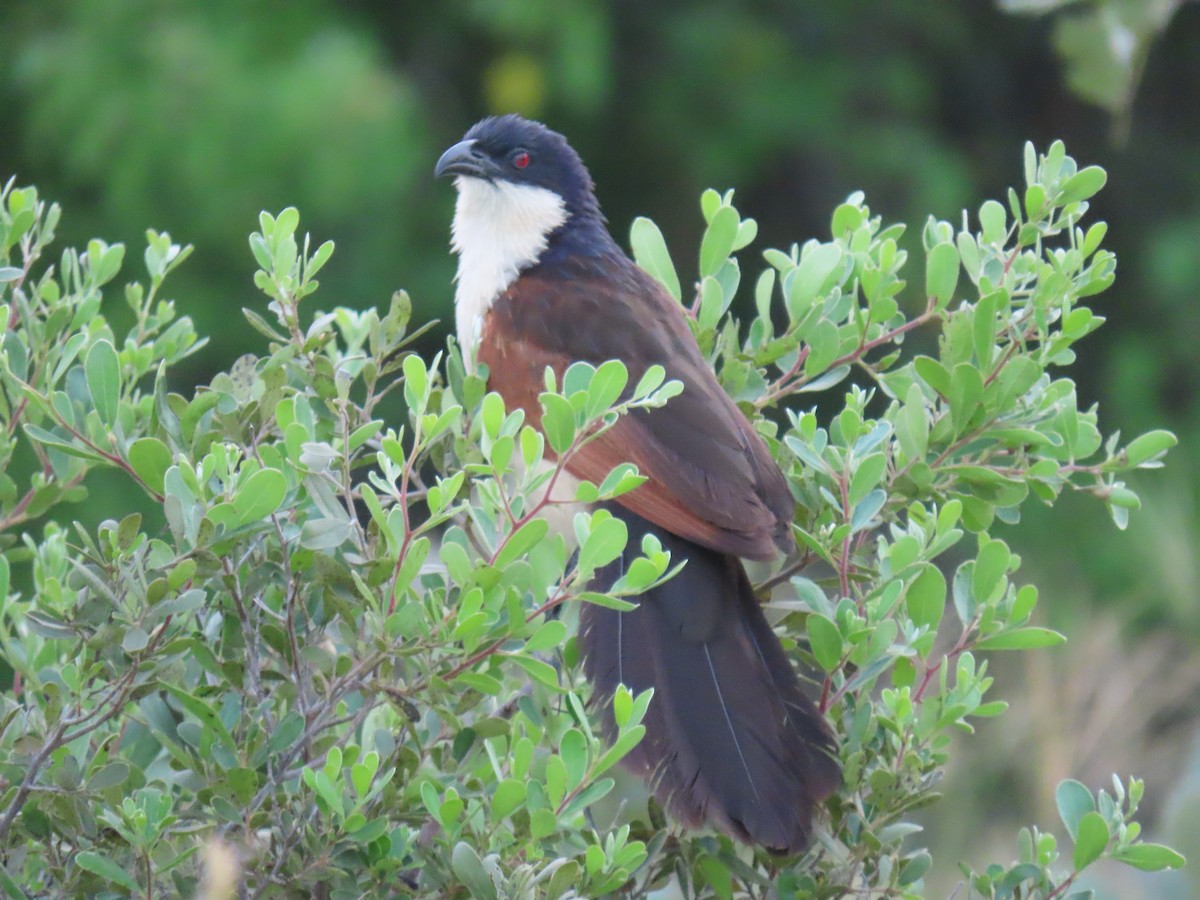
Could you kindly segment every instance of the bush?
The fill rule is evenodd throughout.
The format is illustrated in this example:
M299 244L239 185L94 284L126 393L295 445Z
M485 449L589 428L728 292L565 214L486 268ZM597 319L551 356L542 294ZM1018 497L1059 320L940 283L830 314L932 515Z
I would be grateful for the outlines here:
M930 219L924 228L926 308L909 318L898 305L906 254L856 194L833 212L832 240L767 252L748 324L729 315L741 276L735 255L756 237L727 195L707 192L692 326L721 379L768 440L798 499L796 553L760 576L788 648L816 674L813 690L840 737L846 779L809 854L785 864L710 834L679 834L615 765L640 738L649 694L613 698L620 735L610 748L594 735L569 620L580 602L620 605L674 570L654 538L609 595L588 591L590 576L625 548L625 526L603 510L574 519L578 555L548 528L543 488L571 454L631 408L667 403L679 387L654 370L633 388L621 363L573 367L543 394L544 438L464 368L456 347L429 362L408 351L409 299L399 292L386 310L302 313L334 247L297 240L298 213L264 214L250 240L268 313L244 312L269 347L187 396L168 390L167 371L201 342L162 294L162 281L189 253L164 234L147 232L147 282L124 289L134 323L120 340L101 311L105 288L120 272L125 248L97 242L45 265L60 210L10 183L0 197L0 313L8 324L0 369L0 641L14 681L2 702L0 832L9 895L205 895L362 897L398 894L500 897L644 893L673 881L685 895L831 897L851 892L917 897L932 859L908 813L933 802L952 734L1006 707L988 696L987 653L1051 647L1065 638L1032 622L1038 590L1013 580L1020 561L996 533L1030 497L1051 504L1065 489L1093 493L1121 526L1139 500L1121 479L1129 470L1156 466L1175 439L1165 432L1102 440L1095 410L1079 410L1072 381L1051 374L1074 361L1073 345L1103 322L1080 302L1112 284L1116 260L1101 247L1105 225L1079 226L1104 171L1077 167L1057 142L1044 156L1027 149L1025 194L980 207L978 232ZM1064 781L1057 796L1071 850L1062 854L1052 833L1023 828L1014 864L964 874L982 897L1058 897L1100 857L1152 870L1183 864L1172 849L1139 841L1140 782L1114 780L1112 794ZM26 529L84 494L89 472L115 466L152 515L118 510L94 532L47 520L36 537ZM657 228L641 219L633 224L634 255L679 298L681 282ZM637 487L642 477L624 465L580 496L607 500ZM858 374L832 416L801 409L802 395L828 390ZM938 356L901 356L906 333L939 325ZM380 412L393 388L403 389L403 424L390 428Z

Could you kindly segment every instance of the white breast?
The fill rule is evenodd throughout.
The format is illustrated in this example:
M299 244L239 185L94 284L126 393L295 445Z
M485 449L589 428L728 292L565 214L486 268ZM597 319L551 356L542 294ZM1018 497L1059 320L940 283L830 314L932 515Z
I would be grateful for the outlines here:
M562 196L545 188L502 181L491 182L474 177L460 176L455 180L458 196L452 231L452 247L459 255L455 300L457 337L468 365L472 365L485 313L522 270L535 262L546 248L549 235L566 222L567 212Z

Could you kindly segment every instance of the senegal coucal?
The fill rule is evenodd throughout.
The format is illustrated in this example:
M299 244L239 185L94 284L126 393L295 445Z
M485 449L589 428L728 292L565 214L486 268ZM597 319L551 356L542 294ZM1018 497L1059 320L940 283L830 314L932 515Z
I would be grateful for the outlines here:
M634 385L653 363L683 384L683 392L660 408L633 412L567 461L568 474L599 483L617 463L633 462L649 480L611 505L630 530L627 554L598 574L602 588L614 582L647 533L653 532L685 569L673 579L638 598L638 609L625 613L586 603L580 616L584 661L610 735L615 731L609 701L620 682L635 692L654 688L643 740L624 762L652 782L658 800L687 826L710 823L736 838L781 853L798 852L807 844L814 805L837 789L841 780L832 733L802 684L760 608L739 557L766 560L792 549L793 496L762 439L717 382L700 352L680 305L624 253L607 231L588 170L562 136L538 123L511 115L482 120L439 159L434 174L454 176L458 194L451 241L459 257L455 300L457 333L465 357L488 366L488 386L540 428L540 400L547 365L561 377L571 362L623 361Z

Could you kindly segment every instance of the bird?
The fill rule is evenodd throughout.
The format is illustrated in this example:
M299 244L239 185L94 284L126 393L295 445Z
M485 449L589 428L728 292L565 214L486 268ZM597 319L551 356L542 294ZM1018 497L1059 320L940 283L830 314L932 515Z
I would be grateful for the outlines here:
M457 338L468 365L486 365L489 388L538 428L547 366L561 378L572 362L623 361L632 386L655 364L684 386L662 407L634 410L566 460L566 475L599 483L618 463L633 462L648 481L605 505L628 526L627 551L595 575L598 590L613 586L648 534L654 534L683 570L636 598L632 612L583 603L579 629L584 667L607 740L617 734L610 701L620 683L635 693L653 688L642 740L622 762L647 781L660 805L686 828L710 827L776 855L800 854L810 843L815 808L842 785L836 737L811 698L763 612L741 559L769 560L794 548L792 529L796 501L762 438L722 388L701 353L681 305L627 255L608 232L589 171L565 137L542 124L511 113L478 121L436 161L434 175L453 177L457 195L450 242L458 260L454 301Z

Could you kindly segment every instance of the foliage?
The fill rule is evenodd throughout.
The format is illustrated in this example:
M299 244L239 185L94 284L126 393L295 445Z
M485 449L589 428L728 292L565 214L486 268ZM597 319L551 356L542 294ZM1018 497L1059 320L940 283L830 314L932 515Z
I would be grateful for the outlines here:
M268 346L188 397L168 390L167 371L200 344L189 321L160 297L162 280L190 251L151 231L144 257L150 281L124 290L135 324L118 339L100 304L123 262L124 247L97 242L44 264L60 212L27 188L0 197L0 313L8 323L0 369L0 643L17 681L0 706L0 834L6 891L105 896L173 891L225 897L231 868L250 896L363 896L394 891L481 897L599 895L624 887L638 894L673 881L686 895L831 897L859 891L917 898L932 860L909 813L934 801L951 736L1006 708L989 696L988 653L1051 647L1064 637L1034 623L1037 589L1014 581L1020 562L995 530L1016 520L1029 496L1050 504L1066 489L1095 495L1121 526L1139 500L1123 481L1130 469L1156 467L1175 439L1165 432L1102 440L1094 408L1079 410L1073 382L1052 372L1074 362L1073 345L1103 321L1081 302L1112 284L1115 264L1101 224L1079 225L1105 173L1076 166L1058 142L1042 156L1027 148L1024 192L980 207L977 231L932 219L923 227L925 308L910 318L899 307L907 254L856 194L834 211L831 240L767 252L748 323L728 314L742 276L736 257L758 230L717 192L706 192L696 295L685 300L700 346L773 449L797 496L797 552L765 574L761 585L790 648L817 673L814 689L840 737L846 780L809 855L784 865L713 835L678 835L617 779L615 764L640 738L649 695L614 697L619 736L611 748L593 734L568 619L580 601L618 605L674 570L653 538L609 595L588 591L590 575L625 548L625 526L602 510L573 518L578 555L549 526L549 488L571 454L631 409L667 403L679 387L656 369L632 387L622 364L576 365L543 393L544 438L464 368L457 348L428 362L410 351L409 298L396 293L387 310L306 312L333 244L297 239L298 213L263 214L250 242L269 313L245 312ZM1153 870L1183 864L1172 849L1139 841L1137 779L1096 794L1070 780L1059 787L1059 809L1073 849L1061 858L1053 834L1022 830L1015 864L966 873L980 896L1058 897L1101 857ZM84 494L88 472L114 466L161 511L162 524L117 509L95 532L35 520ZM681 279L656 226L640 219L632 239L637 260L681 298ZM837 412L825 421L797 404L856 373ZM624 465L578 496L604 500L636 488L642 476ZM910 330L939 326L938 357L900 355ZM404 393L406 421L388 428L379 405L397 387Z
M1117 134L1127 137L1134 98L1151 48L1186 0L1088 0L1084 4L1074 0L996 0L1001 8L1014 13L1045 15L1073 7L1083 7L1057 17L1054 28L1054 43L1066 69L1066 79L1072 91L1082 98L1109 111L1115 117Z

